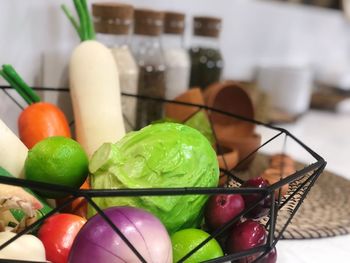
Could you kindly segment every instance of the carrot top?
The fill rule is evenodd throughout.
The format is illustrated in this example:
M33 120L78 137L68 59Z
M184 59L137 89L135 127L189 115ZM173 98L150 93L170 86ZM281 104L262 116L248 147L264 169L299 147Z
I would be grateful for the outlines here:
M90 14L88 9L87 2L86 0L73 0L74 6L79 18L79 24L78 22L73 16L69 9L68 9L66 5L62 4L61 7L63 11L75 29L79 36L81 40L82 41L95 39L95 32Z
M0 75L9 83L11 87L15 89L22 98L30 105L34 103L40 102L41 100L37 93L31 88L29 86L19 75L16 71L11 65L5 64L1 66L3 67L0 71Z

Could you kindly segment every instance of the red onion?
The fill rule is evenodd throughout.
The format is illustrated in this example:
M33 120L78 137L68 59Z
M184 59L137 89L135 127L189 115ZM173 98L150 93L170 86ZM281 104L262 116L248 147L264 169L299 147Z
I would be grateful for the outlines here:
M168 234L165 228L158 218L147 212L141 209L130 207L112 207L103 211L136 249L147 262L172 263L172 245ZM68 262L75 263L82 262L87 263L91 262L95 263L118 262L137 262L141 261L122 239L98 213L86 223L78 234L73 244Z

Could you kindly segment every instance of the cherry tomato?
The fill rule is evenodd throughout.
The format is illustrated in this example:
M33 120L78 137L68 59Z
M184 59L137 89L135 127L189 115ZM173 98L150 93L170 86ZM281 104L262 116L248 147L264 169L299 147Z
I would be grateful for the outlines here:
M38 232L38 236L44 245L45 249L46 255L47 260L53 263L66 263L68 260L69 253L74 240L77 234L86 221L87 220L77 215L67 214L55 214L46 220L40 228Z

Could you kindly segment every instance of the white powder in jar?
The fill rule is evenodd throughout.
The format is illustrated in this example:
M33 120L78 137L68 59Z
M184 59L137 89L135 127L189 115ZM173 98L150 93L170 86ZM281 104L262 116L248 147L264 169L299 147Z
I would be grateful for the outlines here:
M188 90L189 86L190 62L188 53L185 49L179 48L170 48L164 50L164 55L166 63L166 98L171 100Z
M124 45L119 47L115 47L111 49L112 53L114 56L117 64L119 75L120 87L122 92L133 94L137 94L138 80L138 67L132 54L128 46ZM133 130L135 126L136 122L136 111L137 99L133 97L121 96L122 108L124 118L124 122L125 126L127 132Z

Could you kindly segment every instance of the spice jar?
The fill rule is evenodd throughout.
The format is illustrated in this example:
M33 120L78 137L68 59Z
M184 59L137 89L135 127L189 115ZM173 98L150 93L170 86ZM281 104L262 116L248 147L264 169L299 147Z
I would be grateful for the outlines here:
M221 19L213 17L194 17L193 22L193 35L192 46L189 52L191 61L190 86L193 87L200 87L203 89L209 85L220 80L223 67L223 61L219 46L219 37L221 26Z
M164 17L164 29L162 37L162 43L164 50L164 54L166 65L166 98L171 100L183 93L188 89L189 85L190 62L188 53L186 49L184 49L184 42L185 16L183 13L169 12L165 12Z
M103 43L110 48L114 56L118 68L121 91L126 93L137 94L138 78L138 67L132 54L129 46L133 21L134 11L132 5L111 3L94 3L92 6L92 11L94 18L94 24L98 39ZM135 129L136 117L136 99L131 97L123 96L122 99L122 106L126 130L129 131Z
M133 44L135 55L139 68L139 72L138 93L141 95L160 98L164 98L166 89L165 80L165 70L166 68L161 45L160 37L163 30L164 14L153 10L145 9L135 9L134 17L135 19ZM158 101L139 99L137 103L137 109L136 128L139 129L149 124L153 121L161 119L163 115L163 104Z

